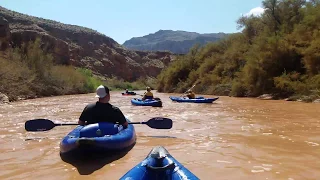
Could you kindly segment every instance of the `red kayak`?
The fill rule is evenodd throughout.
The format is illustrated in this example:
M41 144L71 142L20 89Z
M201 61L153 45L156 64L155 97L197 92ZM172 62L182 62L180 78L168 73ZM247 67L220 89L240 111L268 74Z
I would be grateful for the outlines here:
M134 92L129 92L127 93L122 93L123 96L129 96L136 95L136 93Z

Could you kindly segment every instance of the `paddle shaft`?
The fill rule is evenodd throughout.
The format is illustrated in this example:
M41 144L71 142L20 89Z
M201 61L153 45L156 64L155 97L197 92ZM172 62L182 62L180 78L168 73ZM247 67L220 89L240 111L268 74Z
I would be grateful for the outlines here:
M55 123L55 126L61 126L74 125L80 125L77 123Z
M147 122L128 122L128 124L147 124Z
M62 126L75 125L80 125L76 123L55 123L55 126ZM146 122L128 122L128 124L146 124Z
M34 120L30 120L26 121L25 125L25 129L28 131L45 131L50 130L55 127L58 126L78 125L80 124L75 123L55 123L52 121L48 119L32 119ZM156 117L151 119L150 119L146 122L128 122L128 124L145 124L149 126L150 128L159 129L171 129L172 125L172 120L168 118Z
M160 100L162 99L155 97L153 99L161 101ZM136 95L144 96L145 95L137 94Z
M149 121L143 122L128 122L128 124L145 124L152 128L156 128L154 127L156 126L148 124L150 123L150 119ZM55 126L59 126L72 125L77 125L79 124L71 123L68 123L64 124L55 124Z
M193 85L193 86L181 95L180 97L187 93L188 91L194 88L196 84Z

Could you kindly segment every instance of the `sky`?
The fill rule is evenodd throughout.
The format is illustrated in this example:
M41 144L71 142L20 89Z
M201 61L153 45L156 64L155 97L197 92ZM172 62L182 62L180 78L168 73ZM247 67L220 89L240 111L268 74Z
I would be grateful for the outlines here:
M0 6L21 13L53 20L68 24L83 26L93 29L110 37L122 44L133 37L139 37L153 33L159 30L179 30L202 33L216 33L220 32L231 33L238 32L236 21L242 15L253 14L257 15L263 12L262 6L262 0L168 0L90 0L92 1L84 0L0 0Z

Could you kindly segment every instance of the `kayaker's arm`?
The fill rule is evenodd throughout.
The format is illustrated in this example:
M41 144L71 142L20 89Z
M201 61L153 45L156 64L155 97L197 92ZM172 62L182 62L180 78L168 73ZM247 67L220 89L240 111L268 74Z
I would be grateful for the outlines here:
M78 124L84 126L86 124L85 121L78 120Z
M83 126L87 124L87 122L91 120L92 118L92 105L87 105L82 112L79 118L78 123L78 124Z
M127 120L124 124L121 125L125 128L127 128L128 124Z
M128 124L128 123L125 117L122 112L119 108L116 108L115 111L116 117L118 120L119 124L120 124L125 128L127 128Z

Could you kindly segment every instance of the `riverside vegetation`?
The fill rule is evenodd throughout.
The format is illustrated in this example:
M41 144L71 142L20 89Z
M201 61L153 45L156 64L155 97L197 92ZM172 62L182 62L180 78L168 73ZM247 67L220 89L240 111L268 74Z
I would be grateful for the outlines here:
M0 103L7 103L9 95L10 102L19 99L56 95L73 94L93 92L100 83L108 85L112 89L128 89L133 90L145 88L145 83L150 83L170 61L174 60L174 55L169 52L148 52L128 50L109 37L94 30L84 27L61 23L53 20L45 19L13 11L0 6ZM38 37L40 42L34 42Z
M94 92L97 86L101 84L106 84L112 88L110 89L123 89L127 88L132 89L143 89L147 83L152 82L152 79L148 81L140 79L136 82L130 83L117 78L102 79L93 75L94 74L90 70L83 68L77 68L73 66L59 65L54 63L52 55L42 50L41 46L42 44L40 39L37 39L33 42L25 43L21 45L21 47L10 48L4 52L1 52L0 57L0 92L8 96L10 101L14 101L20 98L31 98L58 95L78 94Z
M243 16L238 19L238 27L242 28L242 32L233 34L219 42L211 43L203 47L195 46L185 55L180 56L167 68L162 71L158 77L158 84L157 89L161 92L183 92L195 83L199 84L193 88L198 93L235 96L238 97L256 97L263 94L272 94L274 98L284 98L289 97L293 100L300 99L309 102L314 100L320 98L320 28L320 0L314 0L307 1L303 0L265 0L262 2L265 12L259 16Z

